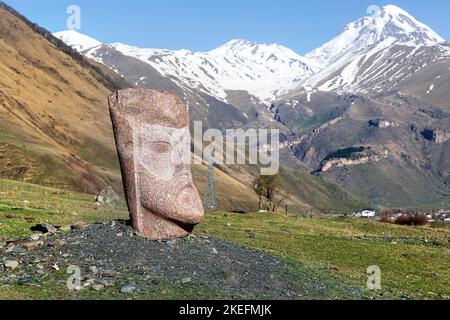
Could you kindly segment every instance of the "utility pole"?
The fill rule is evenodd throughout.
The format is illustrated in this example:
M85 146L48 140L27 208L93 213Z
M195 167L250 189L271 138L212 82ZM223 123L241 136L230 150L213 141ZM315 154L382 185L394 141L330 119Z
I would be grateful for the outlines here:
M206 210L215 211L217 211L218 208L217 203L215 190L214 167L212 163L210 162L208 166L207 186L206 188L204 202L204 206Z

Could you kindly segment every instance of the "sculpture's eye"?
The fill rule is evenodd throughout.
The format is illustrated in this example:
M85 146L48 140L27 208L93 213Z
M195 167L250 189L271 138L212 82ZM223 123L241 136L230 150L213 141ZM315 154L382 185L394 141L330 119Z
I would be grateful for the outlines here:
M167 142L157 141L159 142L153 142L151 145L151 151L152 153L161 154L166 154L171 152L171 147L169 143Z

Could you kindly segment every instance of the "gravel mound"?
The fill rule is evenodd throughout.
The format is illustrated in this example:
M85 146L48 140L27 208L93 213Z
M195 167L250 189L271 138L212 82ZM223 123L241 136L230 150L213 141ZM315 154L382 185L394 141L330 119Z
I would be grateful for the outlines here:
M39 236L35 235L31 246L30 239L20 239L10 243L0 250L0 267L7 271L0 279L0 284L13 284L18 281L25 285L45 281L49 273L61 270L65 271L68 266L78 266L82 272L81 287L98 291L115 288L125 294L145 293L161 283L167 283L177 286L199 286L226 298L258 299L262 298L283 299L329 299L328 293L330 284L305 268L305 272L300 275L298 269L287 262L261 251L246 248L207 236L193 236L173 241L149 241L135 235L132 228L125 222L114 221L92 225L65 233L57 233ZM10 261L19 262L18 266Z

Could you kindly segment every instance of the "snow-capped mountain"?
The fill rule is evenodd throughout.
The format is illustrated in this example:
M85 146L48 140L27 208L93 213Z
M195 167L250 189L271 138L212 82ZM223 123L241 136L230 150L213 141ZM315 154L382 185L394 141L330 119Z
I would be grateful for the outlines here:
M295 156L305 167L363 197L374 197L373 185L384 192L378 196L384 203L410 206L416 199L447 198L450 194L450 116L450 43L446 43L438 34L400 8L390 5L349 24L335 38L303 57L283 46L274 44L259 44L244 40L233 40L210 52L192 52L185 50L142 49L119 43L103 44L73 32L64 32L55 34L87 57L102 63L123 77L131 86L173 91L190 107L191 119L203 121L204 128L218 128L224 130L230 127L252 128L256 126L280 129L283 136L283 148L288 151L281 157ZM357 153L352 161L339 161L327 171L323 171L324 160L339 151L362 147L366 148L364 153Z
M343 93L356 93L361 94L386 92L392 90L401 83L414 76L420 71L425 69L432 64L438 63L442 64L443 72L447 72L450 65L450 48L444 45L437 44L433 46L415 45L410 45L397 42L395 38L390 37L372 46L355 53L349 58L342 58L331 64L305 81L301 86L310 92L319 91ZM423 83L424 87L429 86L431 84Z
M81 52L103 44L97 40L86 35L80 33L74 30L67 30L60 32L54 33L53 35L61 40L79 52Z
M398 42L408 43L415 45L433 45L446 41L425 24L418 21L408 13L399 7L392 5L388 5L384 7L376 9L372 15L364 17L347 25L342 32L333 39L305 56L316 62L323 68L340 59L351 56L360 51L391 38Z
M335 38L303 57L283 46L276 44L261 44L244 40L233 40L209 52L194 52L183 50L148 49L135 47L120 43L102 44L96 40L72 30L55 33L56 36L88 57L106 65L121 75L125 74L115 65L108 65L104 58L108 51L105 47L148 64L164 77L168 78L182 88L204 93L224 102L229 102L230 91L245 91L260 102L269 104L288 93L299 88L306 88L309 100L311 93L318 91L355 92L367 92L367 85L379 91L387 88L379 83L391 82L423 67L428 63L437 59L448 51L448 47L439 45L446 41L428 27L403 10L393 5L388 5L369 15L349 24ZM421 65L417 68L411 65L412 60ZM428 49L439 46L440 50ZM433 52L430 57L428 50ZM419 52L422 56L417 58Z
M244 90L264 102L270 102L280 95L298 86L300 82L312 75L315 71L307 60L286 47L276 44L261 44L244 40L233 40L209 52L194 52L183 50L148 49L135 47L120 43L109 44L108 46L127 56L136 58L151 65L164 76L169 77L175 81L181 86L196 89L213 96L222 101L227 102L227 90ZM72 31L64 31L54 34L59 38L87 56L102 63L102 57L98 54L100 41L86 41L91 38Z
M372 15L360 19L347 25L339 35L319 48L306 55L307 58L322 66L321 70L301 84L308 92L321 91L329 91L357 93L380 92L391 89L401 81L409 77L429 64L445 58L449 52L444 39L427 26L417 20L405 11L393 5L388 5L377 11Z
M192 52L185 50L174 51L154 49L142 49L119 43L110 45L117 50L127 56L135 57L151 65L163 75L176 79L179 84L194 88L216 97L223 101L227 101L227 90L244 90L261 100L267 102L295 87L301 81L315 73L306 60L288 48L275 44L260 44L244 40L233 40L220 47L208 52ZM95 48L87 52L88 56L95 57Z

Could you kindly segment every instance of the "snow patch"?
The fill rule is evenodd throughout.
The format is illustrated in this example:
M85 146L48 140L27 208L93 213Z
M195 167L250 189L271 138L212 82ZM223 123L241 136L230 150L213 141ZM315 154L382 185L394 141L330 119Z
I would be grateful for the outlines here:
M74 30L67 30L59 32L53 34L54 36L73 48L79 52L83 52L84 51L98 46L103 44L97 40L86 35L80 33Z

